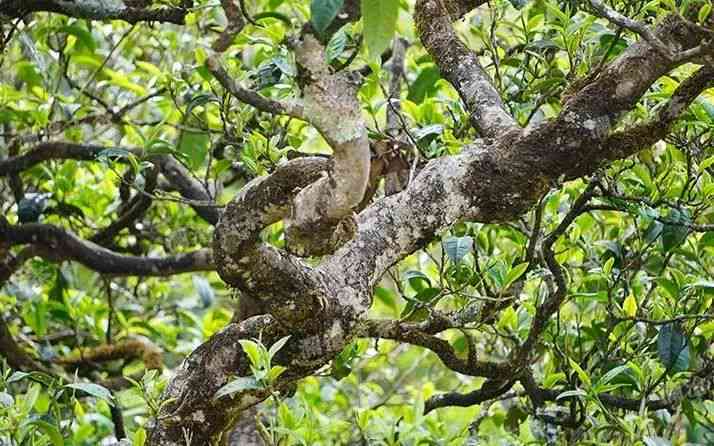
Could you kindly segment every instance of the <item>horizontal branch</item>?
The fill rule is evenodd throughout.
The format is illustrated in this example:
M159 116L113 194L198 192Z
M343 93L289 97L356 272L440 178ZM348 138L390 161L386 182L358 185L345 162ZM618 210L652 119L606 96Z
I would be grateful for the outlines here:
M141 359L146 370L159 370L163 368L163 353L159 347L147 339L129 339L110 344L105 344L84 348L80 348L77 353L55 359L54 362L65 367L77 368L93 364L117 360Z
M436 409L444 407L468 407L497 398L510 390L514 384L515 380L504 381L494 380L489 380L484 383L481 388L464 394L464 393L453 392L434 395L425 402L424 415Z
M31 168L40 163L51 160L68 160L93 161L104 151L110 151L117 148L104 146L59 142L45 142L37 145L24 154L0 160L0 177L18 173ZM130 153L139 154L138 150L128 149L118 149L122 151L126 150Z
M145 8L129 7L117 2L106 2L99 0L68 1L64 0L6 0L0 4L0 15L12 17L22 17L30 13L39 12L48 12L62 14L68 16L92 20L122 20L130 23L147 22L159 22L172 23L181 25L185 23L185 17L189 11L188 7L192 6L192 1L183 1L180 7Z
M429 334L429 331L441 331L448 327L447 322L443 321L430 324L410 324L397 321L363 321L357 332L357 336L392 340L426 348L435 353L448 369L470 376L477 376L500 379L512 373L515 369L509 364L504 362L498 363L494 362L480 361L472 354L462 360L449 342L436 336Z
M10 225L4 217L0 217L0 243L10 246L28 244L38 247L36 254L51 261L62 261L69 260L76 261L97 272L112 275L159 276L166 276L188 272L205 271L213 271L215 267L210 249L203 249L188 253L164 257L142 257L122 255L102 247L92 242L81 239L72 233L52 225L35 223L20 225Z

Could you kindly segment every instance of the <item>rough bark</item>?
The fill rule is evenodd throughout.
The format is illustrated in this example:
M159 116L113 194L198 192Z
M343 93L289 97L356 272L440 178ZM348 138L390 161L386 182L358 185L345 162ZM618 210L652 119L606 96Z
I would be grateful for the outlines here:
M608 160L629 156L643 146L635 143L613 155L609 138L618 121L657 79L677 66L678 62L666 59L644 40L631 47L585 87L569 98L557 118L524 130L501 125L502 120L479 116L474 123L498 138L464 148L462 154L431 160L403 192L377 201L357 216L357 235L314 269L257 241L256 235L264 225L282 217L292 196L269 200L266 194L286 175L282 170L248 188L229 207L216 230L217 259L225 280L257 296L265 291L264 302L270 315L257 316L230 326L203 345L186 360L169 387L165 397L177 401L168 405L155 427L150 444L175 445L182 440L176 423L195 433L191 444L204 444L213 435L224 430L235 413L263 398L259 391L238 392L230 401L215 401L209 397L233 376L246 374L245 358L236 343L237 339L251 337L261 330L263 342L269 345L286 333L293 334L279 361L289 368L284 382L307 375L330 360L360 329L359 317L369 309L372 289L387 269L412 252L426 245L437 233L462 219L487 223L510 220L527 211L559 177L574 178L591 173ZM391 336L433 349L448 366L463 373L502 379L522 373L523 356L515 355L516 362L482 363L452 357L441 339L416 333L412 336L397 326ZM676 16L670 16L654 32L676 52L695 47L703 36ZM709 83L698 79L692 92L676 95L675 116ZM469 94L490 94L494 91L469 90ZM295 188L313 182L295 179ZM708 70L698 76L709 80ZM473 107L490 107L493 102Z

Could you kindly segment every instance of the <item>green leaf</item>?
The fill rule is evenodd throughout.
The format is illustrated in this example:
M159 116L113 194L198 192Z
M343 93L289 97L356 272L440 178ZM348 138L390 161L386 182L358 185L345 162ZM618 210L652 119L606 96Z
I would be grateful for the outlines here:
M528 268L530 262L525 262L517 265L508 271L504 280L502 287L503 290L507 290L510 286L524 274Z
M361 7L364 29L364 38L371 58L378 58L390 44L394 36L396 30L396 26L399 10L399 1L395 0L362 0Z
M278 351L280 351L289 340L291 336L289 335L282 338L277 341L270 347L268 352L269 354L270 359L272 359Z
M75 25L69 25L58 28L57 32L62 33L66 33L74 36L81 45L85 47L92 52L96 49L96 43L93 38L91 33L85 29Z
M111 405L113 405L113 397L110 391L106 388L100 385L92 383L73 383L65 385L65 387L74 389L79 390L90 395L95 397L106 401Z
M580 389L575 389L577 390L571 390L560 393L556 398L556 400L575 397L583 397L587 396L587 394L584 390Z
M32 375L30 373L19 371L15 371L7 380L7 384L8 384L22 380Z
M58 428L55 426L43 420L32 420L28 425L35 426L46 435L49 437L51 442L53 446L64 446L65 442Z
M612 270L615 261L615 257L609 257L603 266L603 273L607 276L609 276Z
M434 95L438 90L436 84L441 78L438 68L434 64L430 64L420 71L415 81L410 84L407 98L408 100L418 104L424 101L425 97Z
M345 0L312 0L310 7L311 11L311 22L313 29L320 34L324 33L335 18L342 7Z
M405 271L404 275L410 285L415 291L419 292L426 288L431 287L431 282L425 274L420 271L416 270L410 270L406 272Z
M268 380L271 384L272 383L283 373L287 370L287 368L283 366L277 365L272 367L271 368L268 374Z
M261 363L260 356L260 350L259 345L255 342L248 340L239 340L239 342L251 362L252 366L256 368L260 367Z
M689 233L689 228L685 225L691 222L688 215L684 212L673 209L667 223L664 226L662 232L662 241L663 249L668 252L675 248L679 247L686 239Z
M712 10L712 6L711 3L705 3L700 9L698 15L698 19L699 23L704 24L707 20Z
M242 391L249 390L260 389L262 388L259 384L254 377L237 377L223 386L218 390L214 396L214 399L219 399L225 396L229 396Z
M137 429L133 436L132 445L133 446L144 446L145 443L147 438L147 434L145 429L141 427Z
M441 289L437 288L430 287L422 289L418 292L414 298L416 300L423 303L431 303L433 299L441 294Z
M592 382L589 376L580 366L580 365L573 360L569 358L568 359L570 366L574 369L582 383L586 385L588 388L592 386Z
M659 357L664 366L676 373L687 370L689 365L689 351L687 339L673 324L668 324L661 327L658 336L658 351Z
M326 56L328 63L338 58L343 52L346 46L347 42L347 36L346 32L342 29L333 35L327 45L325 51Z
M460 263L465 256L473 249L473 238L469 236L462 237L449 237L444 242L444 248L447 255L452 262L456 263Z
M623 310L626 315L631 318L635 317L637 312L638 306L637 300L633 294L629 294L623 303Z
M630 368L628 365L621 365L610 370L604 375L600 379L597 384L597 386L601 386L606 385L616 377Z
M185 155L190 167L194 169L199 168L207 155L209 143L209 134L202 132L197 132L186 130L182 132L177 149L181 154Z

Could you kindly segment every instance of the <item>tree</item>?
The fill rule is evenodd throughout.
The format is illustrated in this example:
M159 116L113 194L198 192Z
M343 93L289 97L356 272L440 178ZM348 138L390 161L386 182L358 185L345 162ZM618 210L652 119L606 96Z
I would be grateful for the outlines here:
M491 441L508 435L515 442L707 442L714 432L713 377L714 207L714 20L711 1L391 0L122 1L5 0L0 5L3 32L0 173L3 215L0 219L0 283L4 317L0 319L0 350L8 365L0 394L7 439L19 443L43 437L54 444L95 444L110 435L149 445L247 444L260 436L267 444L344 444ZM112 420L113 430L82 417L89 410ZM379 397L362 403L358 394L379 387ZM339 393L343 406L320 394L320 388ZM139 407L138 418L127 416L128 407Z

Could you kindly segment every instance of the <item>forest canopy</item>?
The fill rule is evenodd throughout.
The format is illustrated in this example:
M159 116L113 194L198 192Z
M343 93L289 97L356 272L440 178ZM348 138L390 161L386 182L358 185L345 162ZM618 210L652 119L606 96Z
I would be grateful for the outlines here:
M0 445L504 445L612 444L653 446L714 444L714 10L709 0L0 0Z

